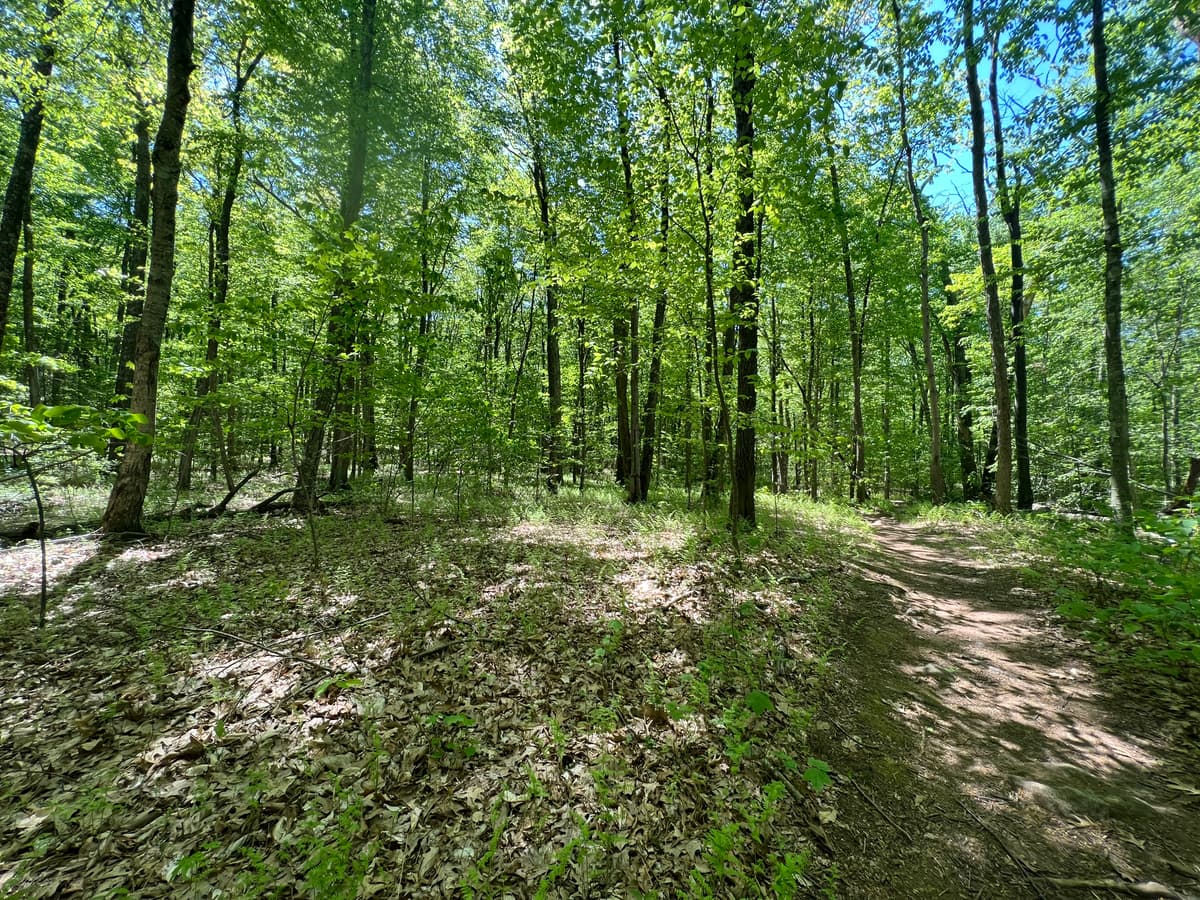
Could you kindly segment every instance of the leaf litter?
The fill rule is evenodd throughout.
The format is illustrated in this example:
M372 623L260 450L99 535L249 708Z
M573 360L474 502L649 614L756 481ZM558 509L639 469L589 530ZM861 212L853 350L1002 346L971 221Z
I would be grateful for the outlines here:
M800 522L756 537L741 558L694 521L650 521L633 530L556 521L459 525L451 520L385 524L370 516L338 514L321 518L322 570L312 573L302 521L206 522L185 535L124 549L80 542L71 565L55 570L55 617L44 633L25 630L18 615L5 618L0 760L0 892L24 896L629 896L641 894L813 895L832 875L820 825L836 821L825 764L809 759L806 738L823 671L824 618L831 604L835 536ZM12 583L17 549L0 574Z

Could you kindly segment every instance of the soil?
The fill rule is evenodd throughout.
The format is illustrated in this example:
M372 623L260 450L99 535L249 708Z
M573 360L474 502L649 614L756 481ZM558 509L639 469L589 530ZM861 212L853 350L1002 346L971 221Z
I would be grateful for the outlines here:
M1086 645L1064 632L1046 598L1023 586L1018 563L993 557L966 532L937 533L887 519L872 520L876 541L852 568L841 611L843 648L825 717L830 723L813 744L839 775L838 820L828 828L839 872L839 896L854 898L1173 896L1200 897L1200 758L1195 739L1197 711L1182 704L1163 712L1161 683L1152 691L1097 669Z

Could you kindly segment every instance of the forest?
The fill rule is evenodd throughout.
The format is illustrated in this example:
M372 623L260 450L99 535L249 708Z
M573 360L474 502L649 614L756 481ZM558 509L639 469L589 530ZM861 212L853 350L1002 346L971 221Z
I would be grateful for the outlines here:
M0 897L120 897L1200 897L1200 301L1200 12L1187 0L5 0L0 12L0 762Z

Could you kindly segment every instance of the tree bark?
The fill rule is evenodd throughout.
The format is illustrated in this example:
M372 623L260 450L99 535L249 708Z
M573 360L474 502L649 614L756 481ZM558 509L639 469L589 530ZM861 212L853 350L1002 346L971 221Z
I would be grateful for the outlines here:
M53 26L62 11L62 0L49 0L45 7L44 37L38 48L32 69L34 75L21 119L16 150L0 213L0 349L2 349L6 329L17 258L26 209L30 197L33 173L44 120L44 93L51 76L57 48L51 37Z
M668 130L664 129L663 170L660 180L659 257L659 273L661 280L656 297L651 338L651 356L648 389L642 426L643 444L641 455L641 469L640 484L642 501L647 499L657 438L657 413L662 393L662 355L669 290L670 183L669 166L670 143ZM660 96L666 91L660 87Z
M118 312L118 321L123 323L115 383L115 394L119 408L128 408L133 361L145 295L147 254L149 235L152 173L149 118L146 104L139 99L139 113L134 125L135 140L133 146L135 173L132 214L128 226L123 302Z
M891 6L896 32L896 47L898 67L898 93L902 147L905 158L906 177L915 217L920 233L920 266L922 345L927 398L930 410L930 469L932 501L936 504L942 504L947 497L942 461L942 443L938 386L932 350L929 259L930 251L930 223L914 174L914 155L908 132L905 72L905 57L901 21L898 0L892 0Z
M756 230L753 146L755 137L753 97L756 81L756 62L753 44L753 8L744 4L735 29L735 52L732 76L732 97L735 114L735 156L737 160L738 214L735 231L730 302L737 334L737 420L730 502L730 516L734 530L755 525L756 445L755 417L757 396L758 284L755 274Z
M991 349L997 443L994 501L996 511L1006 515L1011 512L1011 481L1012 459L1011 419L1004 326L1001 310L991 240L985 170L985 140L983 106L977 71L977 54L974 37L974 0L964 2L963 27L966 64L966 74L972 134L971 156L979 254L987 303L987 318Z
M861 503L866 501L865 468L865 429L862 409L861 388L863 357L863 337L856 293L846 217L841 195L837 166L830 145L830 172L834 213L840 247L848 315L852 370L852 459L850 473L850 500Z
M562 402L561 350L559 336L557 287L552 258L555 239L552 220L548 181L541 143L534 141L533 179L538 202L540 235L543 251L543 265L545 273L546 354L549 415L545 444L545 474L547 490L555 494L564 479L561 450Z
M996 164L996 193L1009 236L1010 262L1011 266L1010 317L1012 329L1013 364L1015 393L1013 410L1017 476L1017 509L1033 510L1033 497L1028 430L1028 388L1026 347L1024 338L1025 300L1023 240L1020 212L1021 191L1019 169L1011 192L1008 184L998 87L999 33L993 35L991 74L989 82Z
M156 135L153 156L154 179L151 257L144 308L137 336L130 410L144 419L139 425L140 435L128 441L102 521L101 530L107 533L141 532L141 518L149 482L156 409L161 344L165 328L175 264L176 212L180 171L180 148L190 96L188 80L193 69L193 42L194 0L173 0L171 11L171 31L167 61L167 85L162 119Z
M1123 250L1121 244L1114 175L1110 126L1112 98L1108 84L1107 49L1105 37L1103 0L1092 0L1092 37L1096 91L1094 106L1105 247L1104 300L1106 390L1109 423L1110 471L1110 493L1114 519L1131 531L1134 499L1130 473L1130 436L1121 335Z
M214 247L213 292L205 356L205 372L197 381L195 407L183 436L177 486L180 491L190 490L193 459L198 427L210 396L220 382L216 367L218 361L222 315L229 293L231 261L230 238L233 209L237 196L244 159L244 138L241 126L241 112L245 88L263 56L262 50L244 66L245 41L242 42L235 59L233 89L230 95L231 122L234 134L230 169L224 185L218 217L213 228Z
M352 354L360 303L350 303L345 295L351 284L338 287L338 295L331 310L327 330L330 353L324 361L324 368L313 404L313 418L305 444L292 503L294 509L305 510L315 505L316 486L326 427L340 391L345 367L343 361ZM349 232L362 214L369 128L369 113L373 79L376 0L362 0L358 41L358 64L351 90L347 176L341 197L340 208L343 231Z
M41 401L40 376L40 366L33 360L38 350L38 343L35 324L34 293L34 271L35 267L34 236L31 214L31 203L27 203L24 216L24 246L22 295L23 350L29 358L25 365L25 375L30 407L36 407Z

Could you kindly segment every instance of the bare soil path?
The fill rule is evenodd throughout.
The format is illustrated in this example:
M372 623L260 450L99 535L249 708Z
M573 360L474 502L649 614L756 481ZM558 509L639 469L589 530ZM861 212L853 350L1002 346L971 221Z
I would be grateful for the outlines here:
M936 533L882 518L872 522L877 542L851 570L843 619L840 683L815 746L841 775L838 821L830 828L844 898L1200 896L1200 773L1195 710L1163 716L1130 685L1095 671L1085 645L1064 634L1052 615L1053 603L1022 586L1016 563L988 556L968 532Z

